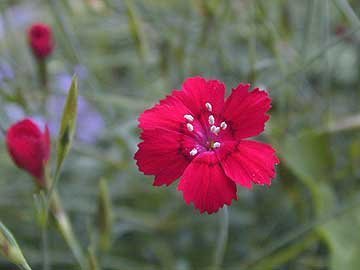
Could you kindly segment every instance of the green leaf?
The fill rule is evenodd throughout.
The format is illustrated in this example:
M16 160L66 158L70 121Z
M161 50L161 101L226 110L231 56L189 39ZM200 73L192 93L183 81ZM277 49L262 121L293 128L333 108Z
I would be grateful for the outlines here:
M325 225L321 230L324 238L329 248L331 256L330 257L330 269L334 270L343 269L352 270L356 270L360 269L360 234L358 233L360 230L360 207L355 208L347 214L333 220Z
M311 132L305 132L298 136L294 137L289 137L285 142L283 150L281 152L287 165L299 178L301 180L308 184L311 181L322 181L326 180L329 174L333 161L331 157L332 155L329 146L329 136L326 134L322 134Z
M109 250L111 243L112 221L112 211L111 200L107 183L106 179L101 179L99 183L99 191L97 220L98 222L98 228L100 236L100 248L104 251Z
M333 199L331 194L330 187L327 182L331 174L331 170L333 163L332 155L330 148L329 135L323 133L305 132L298 136L287 138L281 153L287 166L307 187L311 191L315 206L314 206L317 213L327 214L323 211L331 211L333 203Z
M95 253L94 249L91 247L89 247L88 250L88 255L87 253L88 259L89 270L100 270L99 264L96 256Z
M320 218L325 215L333 213L336 206L336 194L328 181L331 177L332 158L330 147L329 136L323 133L306 133L297 137L286 140L282 153L285 163L293 172L310 190L314 203L314 207L316 218ZM360 230L360 208L355 208L347 214L332 219L318 229L318 233L326 243L330 252L330 269L335 270L340 269L355 270L360 269L360 234L356 233Z
M77 113L78 101L78 88L77 79L75 75L72 80L72 81L66 102L63 112L60 131L59 133L57 145L57 162L55 174L55 180L59 174L60 170L65 159L71 148L75 132L76 126Z
M133 1L126 0L125 2L126 10L128 18L129 29L135 43L139 56L143 59L146 57L147 53L147 44L144 31L143 30L142 23L140 19L140 17L135 6L133 5Z

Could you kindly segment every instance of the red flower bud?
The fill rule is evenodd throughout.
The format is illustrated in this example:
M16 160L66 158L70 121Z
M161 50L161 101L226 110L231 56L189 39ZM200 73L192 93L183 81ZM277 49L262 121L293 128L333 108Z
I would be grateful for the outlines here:
M50 157L51 146L50 135L47 125L44 132L42 132L36 123L29 119L25 119L11 126L7 132L6 138L6 142L9 154L17 166L25 170L34 177L35 177L39 186L44 188L46 186L45 179L45 167Z
M29 44L35 56L40 59L44 59L52 53L54 46L54 44L51 27L45 24L41 23L35 23L29 28L28 33Z

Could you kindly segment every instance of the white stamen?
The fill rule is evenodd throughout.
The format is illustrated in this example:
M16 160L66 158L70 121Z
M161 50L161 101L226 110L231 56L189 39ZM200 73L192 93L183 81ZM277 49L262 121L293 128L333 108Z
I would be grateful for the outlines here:
M215 119L213 115L211 115L208 117L208 121L210 125L214 125L215 121Z
M187 122L187 126L186 124L188 130L191 132L194 130L194 126L192 124L188 123Z
M189 114L185 114L184 117L187 121L192 122L194 121L194 117L193 116Z
M220 131L220 127L216 127L214 124L212 127L211 125L210 131L215 134L216 134L217 136Z
M191 157L192 156L195 156L198 152L196 148L193 148L190 152Z
M208 101L205 105L208 111L211 112L212 112L212 106Z
M226 122L221 122L220 126L224 131L227 127L227 126Z
M222 145L218 142L215 142L213 145L213 148L218 148Z

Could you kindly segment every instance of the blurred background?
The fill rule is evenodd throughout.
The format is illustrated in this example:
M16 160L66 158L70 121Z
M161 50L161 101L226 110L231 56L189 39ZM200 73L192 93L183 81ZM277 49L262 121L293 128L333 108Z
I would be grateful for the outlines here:
M229 207L230 222L228 239L222 269L296 269L334 269L356 270L360 268L360 0L127 0L0 0L0 125L6 128L25 116L30 116L42 123L48 122L55 142L64 101L73 75L78 75L80 92L78 123L75 143L65 165L57 187L73 223L76 234L85 250L89 245L94 249L101 269L130 269L199 270L212 268L219 230L223 216L221 212L213 215L202 215L185 204L175 185L168 188L152 187L152 177L143 176L137 169L133 158L138 142L137 117L146 108L150 107L175 88L179 88L186 77L197 75L221 79L228 87L228 92L240 82L248 82L268 90L273 99L272 116L263 135L258 139L273 144L281 158L278 174L271 187L256 187L251 190L239 189L239 200ZM34 195L37 191L30 176L16 168L8 157L2 136L0 150L0 219L13 233L33 269L42 269L43 254L40 228L36 218ZM55 51L48 60L49 94L45 94L38 81L36 63L27 44L27 29L33 22L46 22L54 29ZM75 259L54 225L50 222L48 255L53 269L78 269ZM106 233L111 231L110 246L100 249L96 243L103 232L101 225L104 218L99 202L99 181L102 177L110 190L112 221ZM0 269L16 269L1 258Z

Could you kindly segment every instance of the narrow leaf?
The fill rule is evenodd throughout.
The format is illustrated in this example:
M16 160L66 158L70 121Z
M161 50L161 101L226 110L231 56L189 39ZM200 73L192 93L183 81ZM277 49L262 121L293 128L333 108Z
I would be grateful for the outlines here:
M102 269L100 267L94 251L93 248L89 247L88 250L88 258L89 270L98 270Z
M147 53L146 50L147 46L146 41L145 34L142 27L142 23L138 14L136 7L134 6L132 1L126 0L125 2L126 10L128 18L129 29L135 43L135 45L141 58L143 59L145 58Z
M57 145L57 162L55 174L55 180L59 173L63 163L65 159L71 148L75 132L77 115L78 97L78 88L77 79L74 75L63 112L60 131L59 133Z
M107 251L110 247L111 243L112 219L112 214L111 199L110 197L107 183L105 179L101 179L99 183L99 188L98 211L98 218L97 216L98 224L98 229L100 237L100 247L103 251Z

